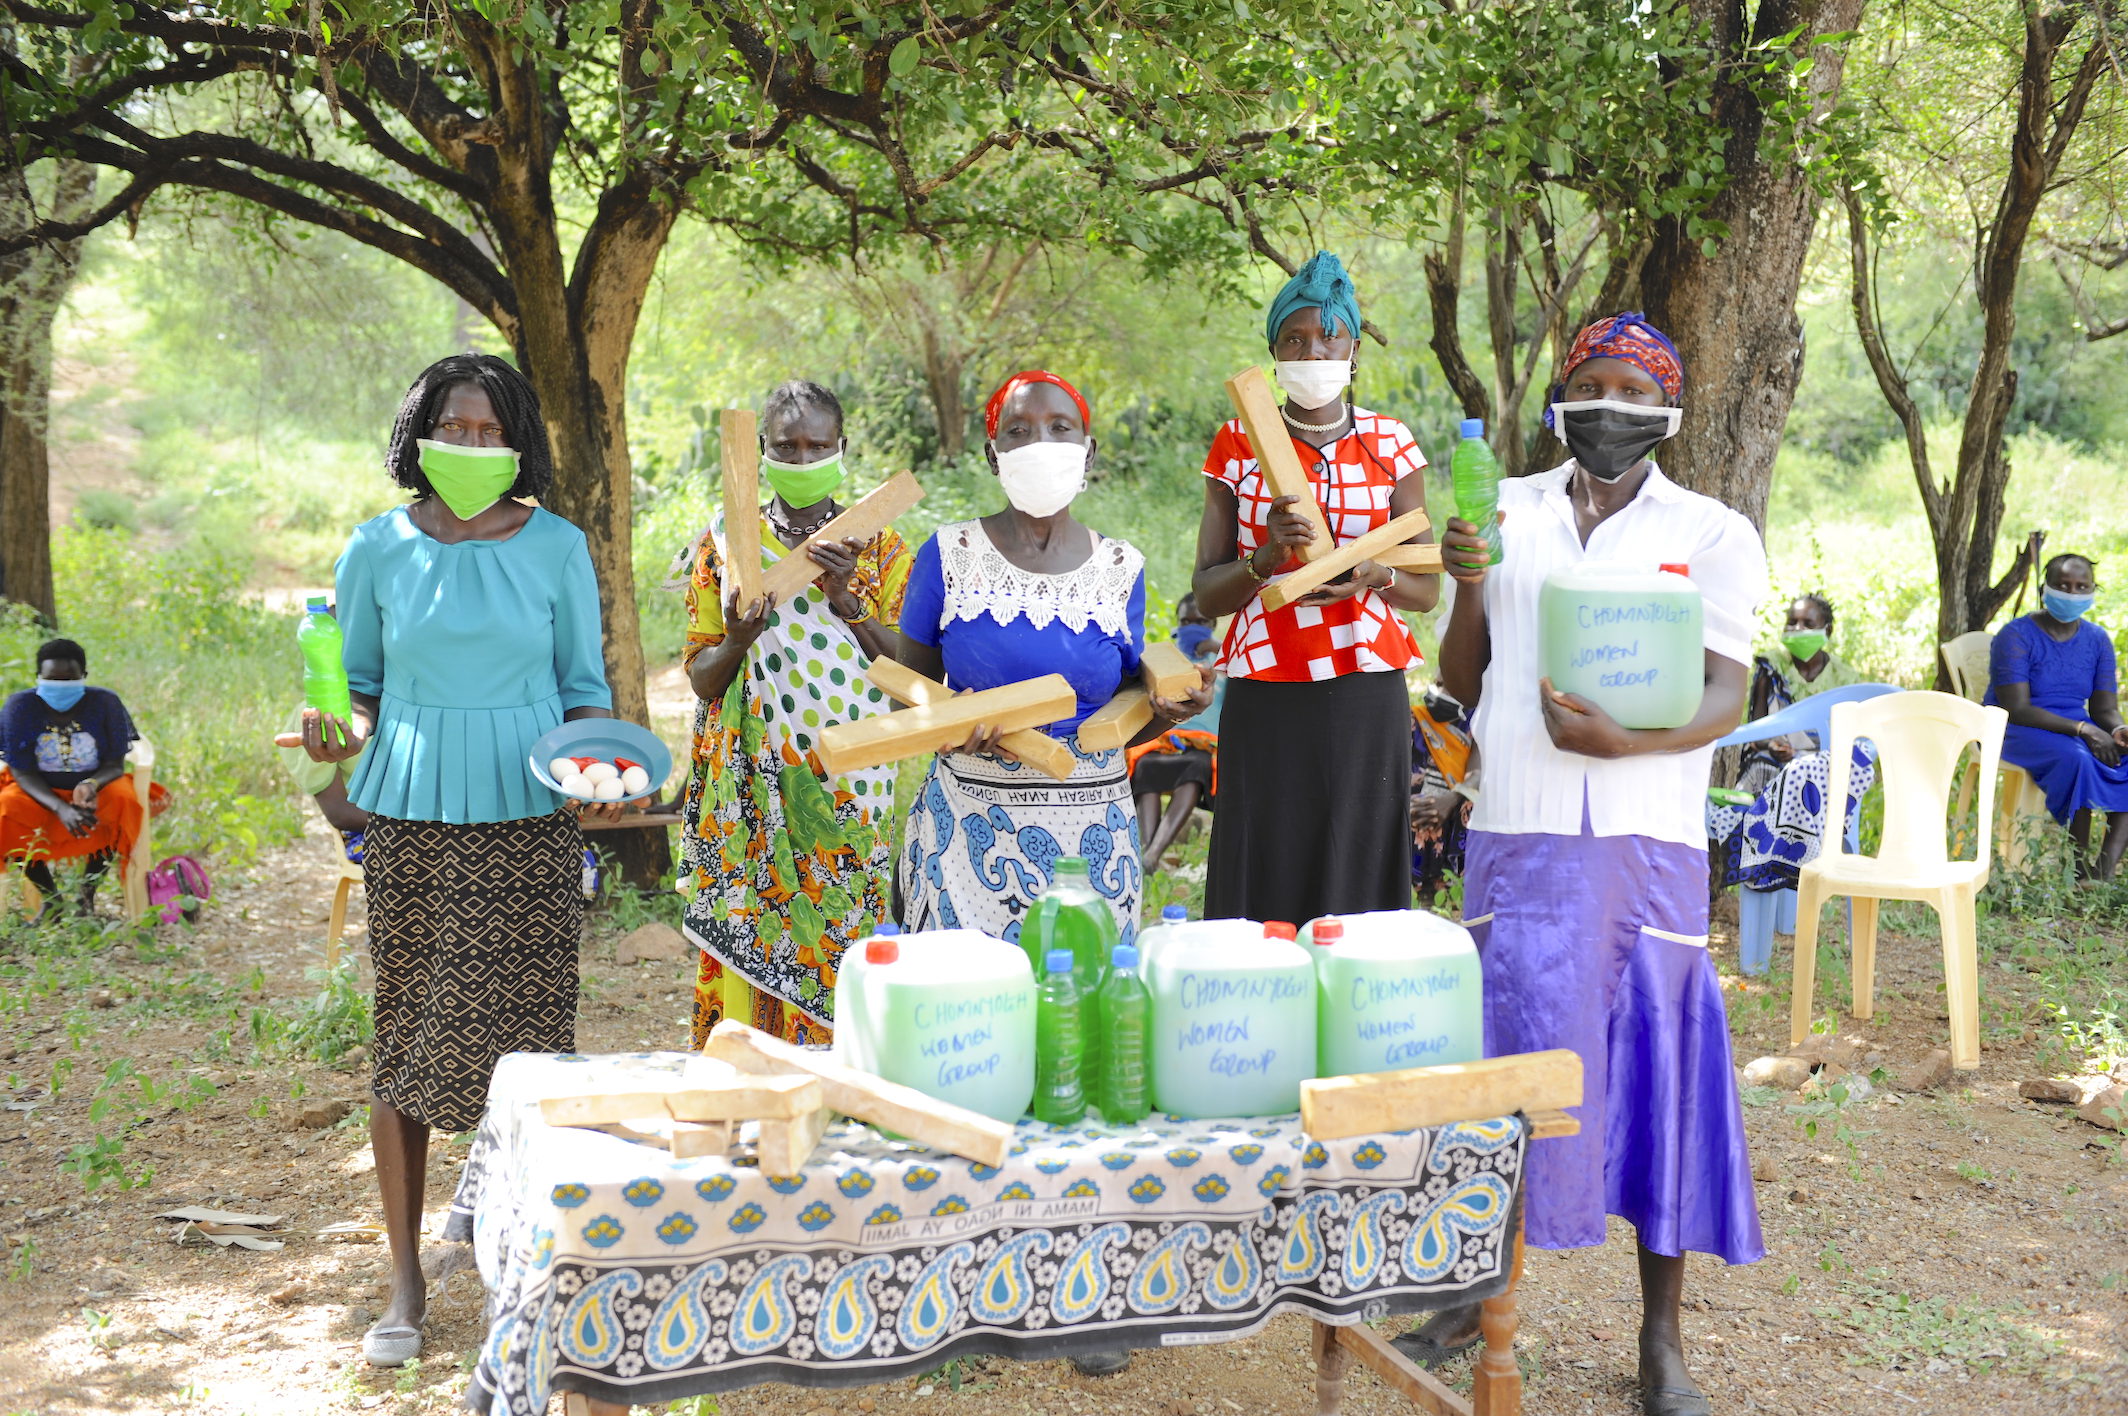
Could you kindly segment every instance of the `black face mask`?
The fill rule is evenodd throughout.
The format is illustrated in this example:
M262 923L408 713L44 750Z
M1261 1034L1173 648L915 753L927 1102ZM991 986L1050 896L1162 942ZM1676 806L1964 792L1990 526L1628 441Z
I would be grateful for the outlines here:
M1613 482L1641 463L1657 445L1677 429L1676 409L1630 409L1605 400L1602 406L1573 407L1555 403L1553 417L1563 439L1579 466L1600 481Z

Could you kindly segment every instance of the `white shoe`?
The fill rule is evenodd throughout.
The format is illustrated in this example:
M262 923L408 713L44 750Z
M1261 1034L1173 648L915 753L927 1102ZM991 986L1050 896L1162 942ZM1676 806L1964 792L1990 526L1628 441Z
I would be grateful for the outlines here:
M400 1367L418 1358L422 1350L423 1340L419 1327L394 1325L389 1327L377 1326L370 1329L363 1337L363 1356L372 1365L382 1367Z

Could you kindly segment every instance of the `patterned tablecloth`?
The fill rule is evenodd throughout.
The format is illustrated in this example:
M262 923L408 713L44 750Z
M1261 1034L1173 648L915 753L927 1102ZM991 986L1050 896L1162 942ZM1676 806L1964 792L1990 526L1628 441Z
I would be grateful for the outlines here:
M1022 1126L1006 1166L995 1169L884 1137L855 1122L832 1127L803 1176L772 1180L740 1157L675 1161L662 1149L595 1131L548 1127L538 1118L539 1097L627 1089L686 1069L686 1053L594 1056L515 1054L502 1059L451 1216L451 1236L472 1239L489 1296L489 1329L470 1398L480 1409L535 1416L558 1388L636 1405L774 1381L813 1386L862 1386L926 1372L959 1355L1041 1358L1245 1337L1283 1311L1344 1324L1489 1296L1506 1286L1526 1139L1517 1117L1318 1144L1302 1133L1296 1116L1218 1121L1152 1120L1135 1128Z

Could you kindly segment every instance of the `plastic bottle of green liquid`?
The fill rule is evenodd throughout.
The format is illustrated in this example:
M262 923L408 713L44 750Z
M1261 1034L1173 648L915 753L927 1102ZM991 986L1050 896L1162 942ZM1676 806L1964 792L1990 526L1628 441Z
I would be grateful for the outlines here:
M1039 977L1045 958L1052 949L1068 949L1074 957L1073 969L1082 997L1090 1000L1105 976L1111 955L1120 938L1112 910L1093 886L1085 858L1065 855L1057 860L1051 885L1034 901L1021 925L1020 943Z
M1458 430L1461 439L1451 458L1451 475L1457 517L1481 528L1491 549L1487 564L1500 564L1503 555L1498 514L1499 465L1485 438L1485 427L1483 419L1463 419Z
M297 637L304 664L303 681L305 700L308 706L346 721L351 719L350 691L344 664L342 631L328 610L326 596L308 596L305 614L299 623Z
M1086 1113L1086 1100L1081 1078L1082 1030L1081 994L1074 979L1074 958L1068 950L1059 948L1048 953L1038 997L1036 1053L1036 1084L1030 1113L1038 1120L1058 1127L1076 1124Z
M1100 1043L1099 1068L1095 1085L1098 1110L1109 1126L1136 1124L1150 1113L1149 1059L1151 995L1137 971L1139 951L1132 945L1117 946L1110 971L1097 996L1096 1010Z

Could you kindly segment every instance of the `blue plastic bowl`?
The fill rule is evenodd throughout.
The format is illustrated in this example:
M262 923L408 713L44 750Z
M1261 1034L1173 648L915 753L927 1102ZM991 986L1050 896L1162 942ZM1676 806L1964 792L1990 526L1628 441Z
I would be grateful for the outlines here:
M672 770L671 752L658 737L645 728L618 718L587 718L562 723L539 738L530 750L529 765L536 780L559 794L562 788L548 773L548 763L558 757L592 756L609 761L622 756L643 766L651 781L645 792L625 800L638 800L658 794Z

